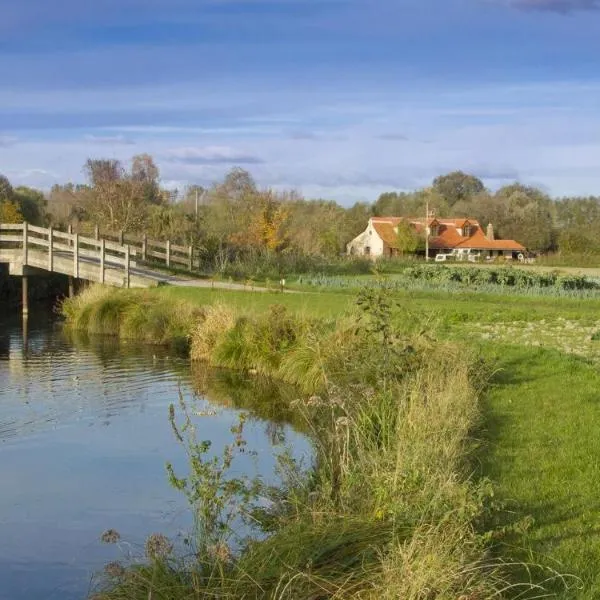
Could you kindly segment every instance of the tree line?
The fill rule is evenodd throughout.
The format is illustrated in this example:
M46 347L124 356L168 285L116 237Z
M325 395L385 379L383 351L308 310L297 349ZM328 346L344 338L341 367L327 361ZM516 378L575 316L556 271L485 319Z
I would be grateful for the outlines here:
M174 193L161 187L159 169L150 155L139 154L126 164L114 159L88 159L83 167L87 183L54 185L48 193L22 186L13 188L7 178L0 174L0 222L28 221L34 224L58 227L76 226L80 232L92 232L97 224L104 231L145 232L149 237L197 246L208 264L217 270L226 264L269 256L317 257L328 260L342 254L347 243L363 230L370 216L424 216L427 204L440 217L473 217L484 226L491 222L498 237L518 240L532 251L584 255L600 255L600 197L575 197L554 199L537 188L515 183L490 192L475 175L457 171L436 177L430 187L410 192L393 191L381 194L374 203L360 202L346 208L334 201L321 199L307 200L293 190L281 191L259 187L249 172L235 167L221 180L206 188L194 184Z

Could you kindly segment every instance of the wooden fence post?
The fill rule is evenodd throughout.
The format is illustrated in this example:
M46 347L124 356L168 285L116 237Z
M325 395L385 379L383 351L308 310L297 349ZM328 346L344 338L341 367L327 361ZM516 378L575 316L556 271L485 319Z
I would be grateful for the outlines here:
M190 245L188 250L189 258L189 270L190 272L193 271L193 247L194 246Z
M94 232L95 238L98 241L100 238L100 234L99 225L97 224L96 223Z
M49 226L48 233L48 268L49 272L53 272L53 245L54 239L53 232L53 228Z
M79 235L77 232L73 237L73 244L74 266L74 278L79 279Z
M142 261L145 262L147 261L147 237L146 233L144 233L142 241Z
M130 287L130 246L126 244L125 257L125 262L126 288L129 289Z
M119 243L120 245L124 245L124 235L123 230L120 230L119 233Z
M28 261L28 224L25 220L23 223L23 266L27 265Z
M24 316L28 315L28 279L27 275L22 275L22 313Z
M170 240L167 240L166 243L166 266L169 267L170 267L170 253L171 255L170 248Z
M100 242L100 283L103 284L105 283L105 241L103 238Z

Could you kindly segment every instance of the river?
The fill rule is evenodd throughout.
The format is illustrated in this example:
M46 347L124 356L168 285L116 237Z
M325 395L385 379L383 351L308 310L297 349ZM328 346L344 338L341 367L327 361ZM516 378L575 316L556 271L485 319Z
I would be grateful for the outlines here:
M237 422L241 405L252 413L244 432L249 451L234 465L238 472L276 482L275 456L289 446L296 457L309 457L309 445L305 437L289 424L289 417L276 408L278 390L268 383L259 384L233 373L192 371L187 359L157 348L119 344L111 339L75 340L64 334L61 325L50 318L30 319L24 331L22 320L0 315L0 600L68 600L85 598L97 580L96 574L110 561L141 557L146 536L159 531L176 541L190 533L191 514L184 497L169 486L164 463L170 460L181 474L187 474L184 451L174 437L168 418L168 404L178 401L180 391L190 402L210 403L210 415L199 420L199 439L210 439L216 452L232 441L231 426ZM122 535L119 545L103 545L100 534L111 527Z

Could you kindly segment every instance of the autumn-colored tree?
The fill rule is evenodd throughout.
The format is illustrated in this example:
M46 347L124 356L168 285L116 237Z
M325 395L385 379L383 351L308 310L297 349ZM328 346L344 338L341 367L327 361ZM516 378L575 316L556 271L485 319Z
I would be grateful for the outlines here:
M16 223L20 223L23 221L23 217L19 209L18 205L14 202L10 200L0 200L0 223L12 224Z
M14 191L7 177L0 174L0 223L19 223L23 221L23 217L20 211L17 203L14 198Z
M276 200L271 192L267 192L262 199L262 206L258 216L258 227L261 245L267 250L272 252L280 250L285 243L286 239L284 228L289 213L285 206Z

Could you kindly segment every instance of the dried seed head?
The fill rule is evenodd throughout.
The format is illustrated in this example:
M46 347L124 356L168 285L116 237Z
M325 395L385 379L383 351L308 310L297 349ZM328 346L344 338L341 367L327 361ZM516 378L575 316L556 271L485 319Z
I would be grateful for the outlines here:
M145 544L145 553L148 558L164 558L171 554L173 547L167 537L162 534L156 533L148 537Z
M104 568L105 573L109 576L115 578L120 578L125 574L125 570L123 566L118 562L109 562Z
M119 533L114 529L107 529L101 536L101 542L109 544L114 544L119 541L121 537Z

